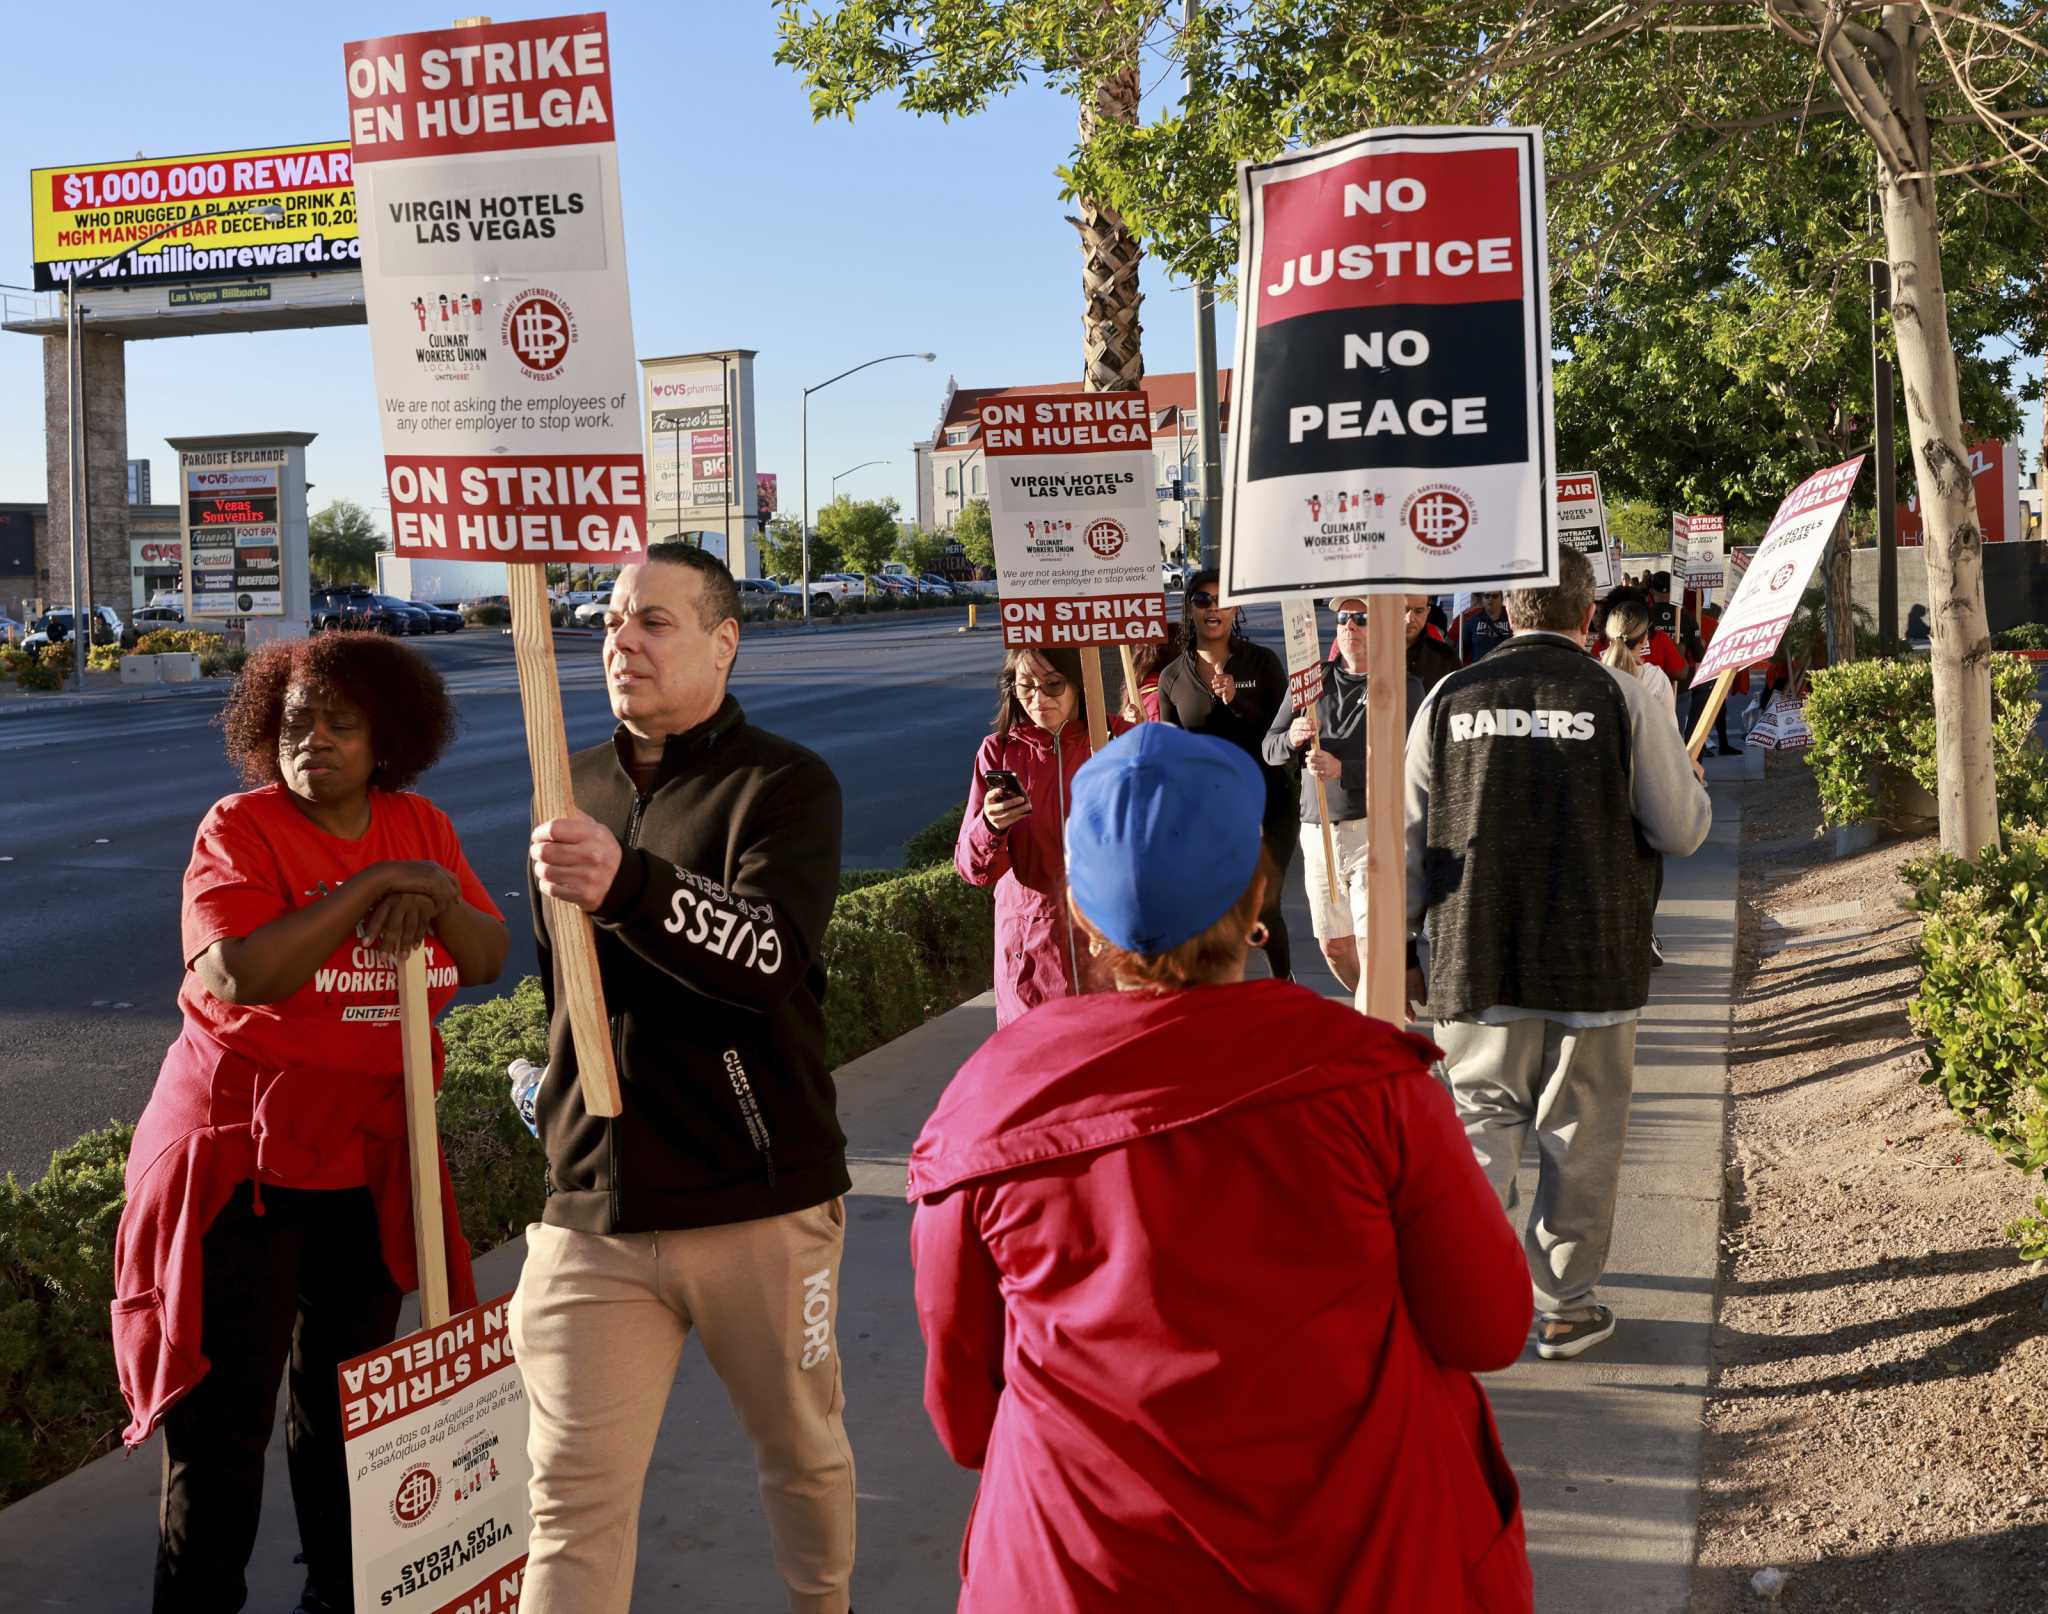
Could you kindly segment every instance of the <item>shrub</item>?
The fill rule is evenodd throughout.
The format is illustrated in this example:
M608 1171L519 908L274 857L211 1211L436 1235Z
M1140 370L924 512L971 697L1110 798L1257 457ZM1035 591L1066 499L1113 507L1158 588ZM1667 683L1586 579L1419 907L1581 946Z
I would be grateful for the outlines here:
M494 603L464 605L461 613L467 625L476 626L504 626L510 623L509 607ZM560 606L551 607L551 618L558 627L566 620L566 613Z
M30 691L55 691L60 685L63 677L58 671L36 659L31 658L24 661L16 671L15 680L19 688Z
M239 673L247 661L248 651L245 645L231 644L201 654L200 670L204 677L231 676Z
M906 842L903 859L905 869L915 870L935 865L951 865L960 826L966 804L963 800L916 832Z
M41 667L52 674L60 681L69 677L72 671L72 645L69 639L61 643L47 643L38 650L37 655Z
M964 884L949 865L922 869L841 896L820 951L830 979L826 1008L828 1063L835 1067L911 1029L991 985L994 947L992 903L987 892Z
M116 644L92 645L87 651L87 666L90 671L118 672L126 653L120 645Z
M1907 905L1925 916L1919 947L1923 974L1919 990L1909 1009L1914 1027L1928 1039L1929 1068L1920 1081L1938 1089L1969 1130L1986 1139L2007 1163L2048 1182L2048 901L2048 830L2030 826L2008 831L2002 848L1985 850L1974 865L1947 854L1907 864L1902 872L1913 890ZM2034 1210L2005 1229L2027 1259L2048 1258L2048 1198L2037 1194Z
M48 1173L31 1187L20 1187L11 1175L0 1182L0 1506L68 1472L112 1447L127 1419L113 1366L109 1309L113 1294L113 1239L124 1197L124 1168L132 1127L116 1125L89 1134L53 1156Z
M2048 650L2048 626L2040 623L2026 623L1993 635L1993 648L1999 651Z
M516 1058L547 1062L547 1024L539 978L525 977L504 997L451 1009L440 1022L446 1058L438 1109L439 1126L466 1238L478 1254L517 1235L539 1217L544 1196L544 1155L540 1145L510 1106L507 1067Z
M221 635L197 630L169 628L155 630L143 635L135 646L135 654L197 653L203 658L224 651L225 642Z
M1858 661L1814 672L1804 714L1814 738L1807 758L1816 778L1825 823L1840 826L1879 815L1880 807L1874 774L1882 768L1896 769L1930 791L1936 787L1937 762L1931 662L1916 659ZM2035 695L2037 673L2031 662L1998 655L1991 662L1993 702L1993 767L2002 818L2012 823L2048 818L2048 762L2031 732L2039 711Z

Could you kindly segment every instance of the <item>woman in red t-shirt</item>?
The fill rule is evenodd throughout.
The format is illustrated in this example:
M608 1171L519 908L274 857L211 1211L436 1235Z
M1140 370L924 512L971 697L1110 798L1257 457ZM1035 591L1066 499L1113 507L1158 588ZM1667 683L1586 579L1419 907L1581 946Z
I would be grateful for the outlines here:
M251 789L222 798L203 819L183 884L183 1032L168 1054L132 1147L116 1254L115 1349L135 1445L163 1423L165 1476L154 1610L241 1610L278 1387L290 1365L288 1459L307 1572L302 1614L355 1608L336 1367L392 1338L402 1289L416 1282L405 1166L396 970L411 948L426 946L431 1009L437 1015L460 985L494 981L509 949L505 923L467 863L447 816L409 788L453 739L454 713L440 676L419 654L370 633L342 633L263 646L251 656L221 716L229 755ZM475 1303L466 1250L457 1235L451 1242L451 1290L460 1305Z

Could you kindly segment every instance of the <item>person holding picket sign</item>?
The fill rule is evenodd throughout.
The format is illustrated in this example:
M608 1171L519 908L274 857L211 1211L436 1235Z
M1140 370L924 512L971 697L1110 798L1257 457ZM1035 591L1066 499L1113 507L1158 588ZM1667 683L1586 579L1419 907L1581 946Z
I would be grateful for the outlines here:
M1262 744L1263 761L1278 768L1300 766L1325 781L1340 900L1333 906L1316 791L1302 790L1300 841L1313 930L1331 971L1349 992L1356 993L1360 982L1360 941L1366 933L1367 804L1365 791L1367 600L1355 595L1330 599L1337 623L1334 644L1338 658L1325 667L1322 690L1313 712L1296 712L1291 694L1276 714ZM1422 681L1411 674L1406 679L1404 714L1411 716L1424 697Z
M998 1028L1045 1001L1085 991L1081 949L1067 906L1064 837L1073 778L1089 755L1089 738L1081 710L1082 666L1077 649L1008 650L998 678L999 699L992 731L977 751L955 853L955 868L970 885L995 887L995 986ZM1109 719L1112 733L1122 733L1130 724L1120 714Z
M1262 750L1265 734L1286 699L1286 668L1279 655L1251 641L1242 625L1242 609L1221 604L1218 571L1208 568L1190 577L1184 602L1184 653L1165 666L1158 685L1159 717L1183 729L1227 740L1260 764L1267 784L1266 849L1276 868L1261 917L1268 968L1276 979L1291 979L1291 943L1282 908L1284 878L1295 841L1299 810L1295 783L1285 768L1266 765Z
M925 1407L948 1454L982 1476L962 1555L961 1614L1175 1610L1220 1614L1528 1611L1532 1595L1517 1490L1477 1374L1515 1359L1531 1318L1530 1284L1517 1245L1437 1083L1431 1045L1290 982L1242 979L1273 870L1261 847L1267 785L1257 764L1228 743L1149 723L1119 739L1078 772L1068 832L1074 922L1117 990L1047 1003L993 1036L955 1076L914 1146L908 1173L917 1313L926 1348Z
M265 644L251 656L222 713L228 754L250 788L217 802L201 823L183 885L183 1032L168 1052L131 1146L115 1253L114 1356L132 1421L122 1436L131 1449L163 1425L164 1477L153 1607L157 1614L229 1614L243 1607L279 1385L289 1366L288 1460L307 1574L300 1614L335 1614L355 1608L337 1366L392 1339L402 1291L417 1285L396 990L401 959L423 945L434 1014L463 986L496 980L510 943L503 919L468 864L449 818L410 787L454 738L455 714L439 675L419 654L371 633ZM444 1164L442 1202L451 1301L458 1311L476 1304L468 1253Z

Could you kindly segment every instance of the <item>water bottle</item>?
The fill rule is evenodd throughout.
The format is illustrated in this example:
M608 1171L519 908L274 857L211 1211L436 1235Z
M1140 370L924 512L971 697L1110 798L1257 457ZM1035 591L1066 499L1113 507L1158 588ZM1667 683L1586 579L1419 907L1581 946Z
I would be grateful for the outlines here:
M529 1131L538 1137L538 1128L536 1108L538 1091L547 1074L548 1067L520 1057L508 1067L511 1085L511 1103Z

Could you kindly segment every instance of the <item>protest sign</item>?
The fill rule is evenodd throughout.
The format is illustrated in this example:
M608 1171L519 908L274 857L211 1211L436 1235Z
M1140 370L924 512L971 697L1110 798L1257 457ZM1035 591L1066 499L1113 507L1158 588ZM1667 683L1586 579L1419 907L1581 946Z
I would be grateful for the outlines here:
M536 812L545 821L573 811L543 563L623 563L644 552L645 479L619 197L608 33L603 13L385 37L346 45L345 68L364 282L397 557L506 560L509 592ZM595 1115L618 1114L618 1081L587 914L545 898L570 1013L584 1104Z
M1682 570L1685 587L1700 589L1720 588L1725 582L1723 547L1726 520L1720 515L1673 515L1673 557Z
M1556 517L1560 544L1584 553L1592 564L1596 590L1603 594L1617 586L1619 579L1615 562L1615 552L1610 543L1598 475L1590 472L1561 474L1556 480Z
M507 1328L509 1293L341 1365L338 1371L350 1504L357 1614L474 1614L517 1609L530 1532L527 1399Z
M1153 468L1149 409L1142 391L1040 394L1023 400L991 399L980 406L978 420L989 471L989 502L1005 648L1077 648L1081 655L1092 749L1108 739L1098 647L1165 642L1166 614L1152 495Z
M1239 170L1241 235L1239 336L1222 553L1223 597L1232 604L1297 594L1531 586L1555 580L1554 472L1542 131L1506 127L1372 130Z
M1690 746L1696 757L1727 691L1742 668L1773 656L1850 498L1866 456L1860 455L1810 476L1791 491L1781 503L1745 571L1693 680L1693 687L1713 681L1713 697L1697 722Z
M1306 716L1311 726L1310 755L1320 751L1317 709L1325 678L1314 599L1291 598L1281 601L1292 711L1298 716ZM1334 909L1342 903L1325 779L1309 768L1315 791L1324 850L1329 899Z

